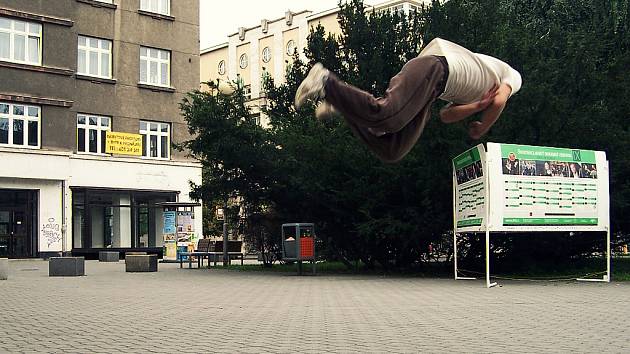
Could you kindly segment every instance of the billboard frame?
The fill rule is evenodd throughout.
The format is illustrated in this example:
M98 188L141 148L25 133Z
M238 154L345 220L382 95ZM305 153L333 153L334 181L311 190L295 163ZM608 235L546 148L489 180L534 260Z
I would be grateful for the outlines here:
M495 174L487 167L492 166L496 167L496 163L501 161L494 161L494 153L501 144L489 143L487 151L482 143L457 156L452 162L453 169L452 174L453 214L454 280L475 280L477 277L469 277L459 276L457 257L457 240L459 234L485 234L485 280L487 289L496 286L497 282L491 282L490 251L490 232L497 232L507 233L514 232L543 232L566 231L594 231L606 233L606 271L602 278L576 278L577 281L600 282L610 282L611 278L610 218L609 175L609 163L603 152L596 152L599 157L599 162L604 168L602 179L598 180L598 185L604 189L598 193L606 196L605 201L601 201L603 210L598 212L598 225L592 226L565 225L559 226L525 226L515 227L495 226L493 222L497 217L492 213L501 208L496 205L495 195L491 193L494 184L503 183L495 177L491 177ZM478 228L458 227L458 203L459 199L457 173L455 159L469 152L474 149L484 150L480 153L484 190L484 204L483 221ZM502 209L497 216L501 216ZM601 202L598 200L598 208Z

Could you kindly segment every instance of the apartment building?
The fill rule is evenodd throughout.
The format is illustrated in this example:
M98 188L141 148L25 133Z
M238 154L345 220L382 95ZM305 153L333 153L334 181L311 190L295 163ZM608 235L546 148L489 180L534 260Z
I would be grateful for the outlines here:
M95 255L100 250L138 250L161 252L163 241L162 202L189 202L190 182L201 183L201 166L171 145L190 138L178 106L186 92L199 87L199 0L50 0L46 1L0 0L0 257L22 258L47 256L70 252L75 255ZM203 230L199 214L194 223L196 230Z
M307 44L307 39L311 28L320 24L330 33L337 34L341 32L337 17L340 8L334 8L316 13L307 10L296 12L287 11L284 16L274 19L262 19L260 24L252 27L239 27L238 31L228 36L228 41L208 48L201 51L200 68L200 77L203 83L211 80L234 81L240 81L251 96L251 101L253 106L264 104L264 92L262 92L262 78L267 75L273 78L275 82L283 82L287 67L291 62L294 54L298 53L304 60L303 51ZM421 0L389 0L367 8L368 11L396 11L406 13L417 10L420 5L431 1Z

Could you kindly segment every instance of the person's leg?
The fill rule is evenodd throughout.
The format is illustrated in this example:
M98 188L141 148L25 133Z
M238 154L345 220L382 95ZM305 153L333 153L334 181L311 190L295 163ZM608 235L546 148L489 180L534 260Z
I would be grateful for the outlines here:
M399 161L411 150L419 138L430 115L431 105L439 95L445 84L445 69L442 63L435 56L416 58L406 64L398 75L390 80L390 85L383 97L376 98L368 93L341 81L330 73L325 89L327 102L333 106L346 120L354 134L382 161L390 163Z
M436 56L426 56L412 59L404 65L400 73L391 79L388 88L382 97L376 98L372 95L340 80L333 74L329 72L324 89L326 101L334 106L346 119L361 127L369 128L373 131L391 133L397 132L405 126L437 98L445 75L444 65Z
M353 121L348 119L346 121L354 134L357 137L382 161L388 163L394 163L400 161L413 147L418 140L430 115L431 105L426 105L423 110L416 115L407 125L400 130L394 133L382 133L360 126Z

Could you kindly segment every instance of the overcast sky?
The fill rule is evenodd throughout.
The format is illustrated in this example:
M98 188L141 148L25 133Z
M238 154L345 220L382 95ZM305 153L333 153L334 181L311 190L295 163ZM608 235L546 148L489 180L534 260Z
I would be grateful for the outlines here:
M200 0L200 48L203 49L221 43L227 42L227 35L237 32L239 27L253 27L260 24L261 19L276 19L284 16L284 13L289 9L294 12L298 12L304 10L309 10L316 12L327 10L337 6L339 0L269 0L265 1L259 0ZM372 1L365 1L369 4L375 3Z

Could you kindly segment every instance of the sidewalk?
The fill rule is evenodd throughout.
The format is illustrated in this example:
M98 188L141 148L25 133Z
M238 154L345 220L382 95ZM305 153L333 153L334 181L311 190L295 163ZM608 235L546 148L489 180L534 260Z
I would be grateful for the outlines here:
M197 352L253 353L268 352L541 352L624 352L629 345L630 283L525 283L503 282L499 288L486 289L481 281L465 281L367 276L303 276L281 273L227 271L220 269L180 269L178 264L159 264L159 273L124 273L124 262L110 263L86 262L86 276L78 278L48 278L46 261L10 261L10 280L0 282L0 352Z

